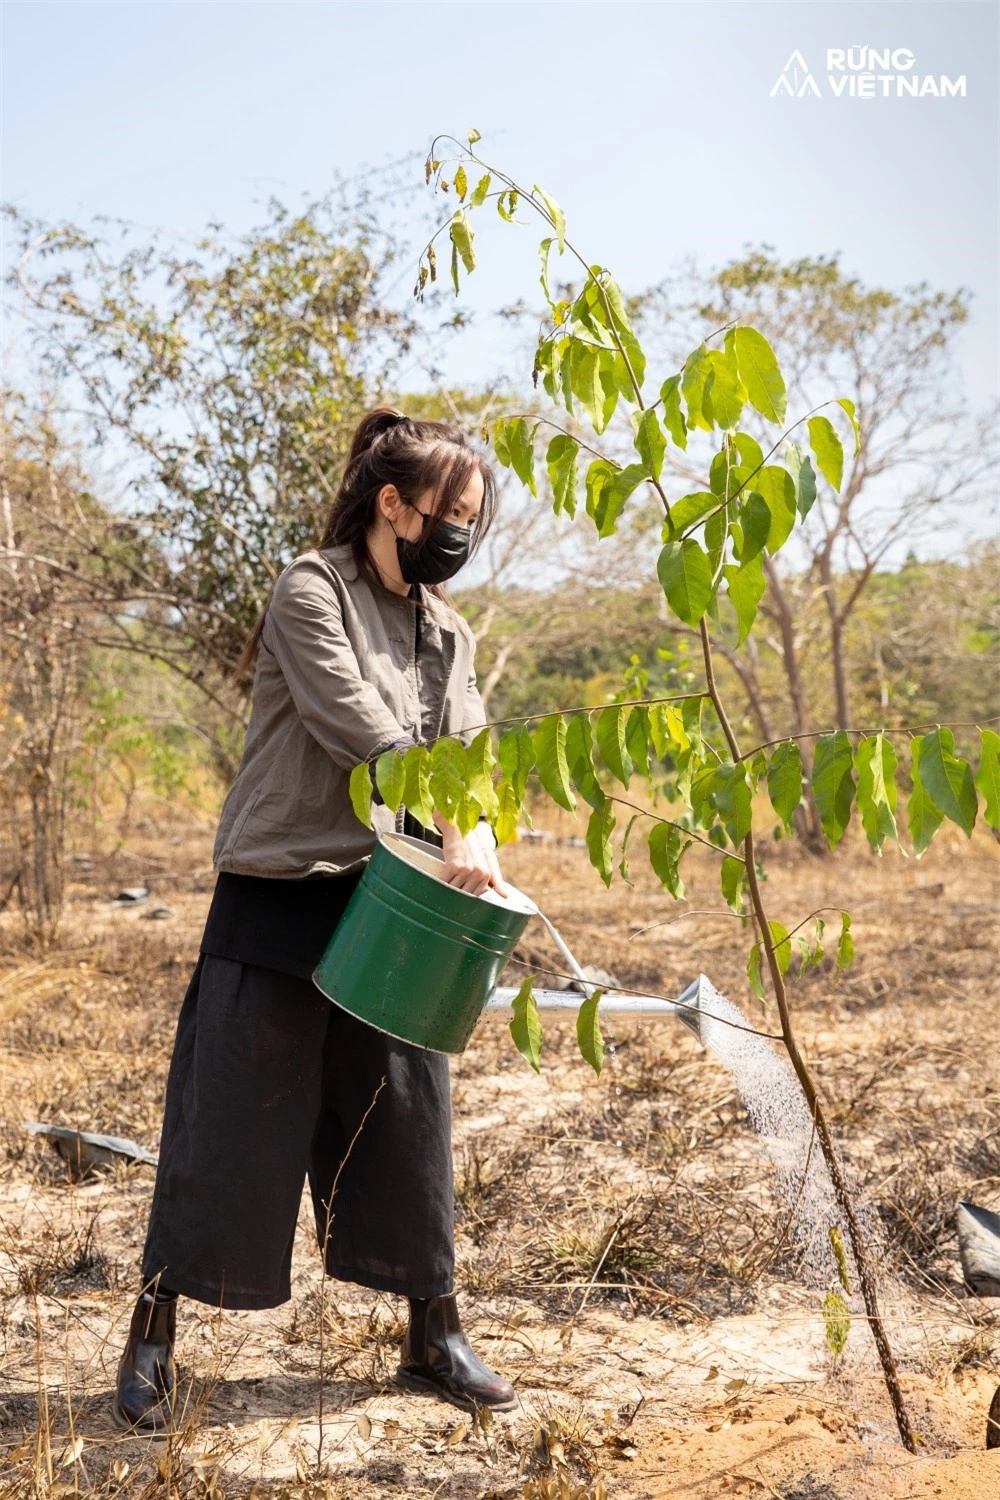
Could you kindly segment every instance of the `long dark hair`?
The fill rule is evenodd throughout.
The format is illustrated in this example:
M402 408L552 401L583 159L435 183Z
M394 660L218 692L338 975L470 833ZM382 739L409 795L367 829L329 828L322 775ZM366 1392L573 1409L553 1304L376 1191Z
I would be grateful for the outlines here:
M375 407L364 416L354 434L349 456L326 522L319 549L349 545L358 571L375 591L386 588L367 547L367 535L377 516L377 496L383 485L394 485L404 502L414 505L423 494L431 493L431 518L424 535L445 519L477 470L483 478L484 492L481 508L473 527L472 554L483 540L497 512L498 488L495 473L461 427L453 423L409 418L393 407ZM266 614L266 606L249 637L233 673L237 681L245 677L255 661ZM447 604L451 602L441 585L422 585Z

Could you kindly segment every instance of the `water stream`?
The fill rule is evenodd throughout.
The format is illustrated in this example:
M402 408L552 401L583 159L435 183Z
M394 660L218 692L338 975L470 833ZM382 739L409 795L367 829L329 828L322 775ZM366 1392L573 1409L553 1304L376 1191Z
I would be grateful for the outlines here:
M749 1029L748 1018L703 976L698 987L697 1014L679 1008L676 1013L729 1070L742 1103L774 1166L776 1195L784 1218L789 1218L787 1238L801 1250L801 1273L809 1280L828 1282L837 1274L830 1238L831 1227L839 1226L845 1246L847 1241L830 1176L814 1131L808 1107L789 1061L768 1038ZM595 988L551 921L539 910L540 917L571 970L589 994ZM859 1204L859 1211L869 1244L877 1238L872 1214Z

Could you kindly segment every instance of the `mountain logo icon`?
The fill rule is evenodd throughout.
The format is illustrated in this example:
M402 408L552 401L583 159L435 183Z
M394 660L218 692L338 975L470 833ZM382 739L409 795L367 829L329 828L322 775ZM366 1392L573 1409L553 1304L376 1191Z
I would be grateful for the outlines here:
M796 49L791 55L782 72L772 88L769 97L774 97L778 94L783 94L789 97L802 97L808 94L820 97L820 90L800 51Z

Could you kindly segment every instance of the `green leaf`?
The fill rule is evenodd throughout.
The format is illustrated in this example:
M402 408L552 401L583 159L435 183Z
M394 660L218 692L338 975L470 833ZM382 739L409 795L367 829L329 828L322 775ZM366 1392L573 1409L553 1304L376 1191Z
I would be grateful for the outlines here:
M376 761L375 770L376 784L386 806L395 814L402 799L405 786L405 771L403 757L399 751L390 749L382 753Z
M750 951L747 967L747 980L752 993L759 999L763 1001L766 997L762 982L761 965L761 948L759 943L754 943Z
M920 778L924 788L938 809L971 837L978 810L974 777L969 763L954 756L954 735L948 727L942 726L923 736L919 753Z
M605 488L613 482L619 471L616 465L605 459L599 458L592 461L587 468L585 479L586 511L596 522L599 505Z
M855 403L848 398L838 398L838 403L846 412L851 422L855 440L854 452L853 456L856 457L860 450L860 430L858 421L856 415Z
M579 1048L584 1059L599 1077L603 1065L604 1045L599 1022L599 1004L604 993L603 989L597 989L582 1001L577 1017L576 1030Z
M874 736L861 738L853 759L857 776L857 801L864 829L872 848L880 853L886 838L890 838L898 844L898 834L895 815L897 791L894 777L898 759L891 744L880 732Z
M511 1035L517 1049L535 1071L540 1073L540 1060L543 1038L542 1028L533 992L534 976L530 976L523 981L513 1003L513 1016L509 1027Z
M842 922L838 945L836 964L838 969L846 968L852 961L855 955L855 946L850 932L851 924L851 918L849 913L841 911Z
M731 363L724 353L714 350L708 352L709 372L706 382L705 393L710 403L716 424L723 430L734 430L738 425L747 397L747 391L739 377L735 362Z
M743 904L743 893L746 887L746 873L744 861L727 855L722 864L720 879L722 893L729 907L736 913L741 913Z
M768 341L755 329L741 325L734 330L734 348L740 376L747 391L750 402L767 420L780 424L784 422L786 413L786 388L775 355Z
M587 803L593 808L603 807L605 795L597 779L593 759L593 737L589 713L578 713L570 716L567 723L566 756L573 784Z
M606 886L610 886L613 875L613 852L611 838L616 822L613 803L610 798L605 797L601 807L594 808L590 815L586 832L586 840L591 862L600 875Z
M768 552L773 555L785 544L794 527L796 516L796 494L794 481L788 470L780 466L768 465L754 479L755 489L762 495L770 511L771 523L766 544Z
M762 449L756 440L746 432L737 432L734 436L734 440L740 455L741 465L752 472L763 467L764 461Z
M981 732L981 750L980 763L975 779L975 783L985 802L984 822L995 831L1000 830L1000 735L985 727Z
M433 820L433 800L430 790L431 752L426 746L415 745L406 751L404 757L404 780L403 803L425 828L435 827Z
M918 735L910 743L912 788L908 803L908 825L917 858L925 851L944 819L944 814L931 799L923 785L920 767L921 739Z
M648 473L658 481L661 475L666 448L666 439L655 410L650 408L641 414L636 434L635 446L641 457Z
M690 493L671 504L670 517L664 521L662 537L663 541L679 539L681 534L719 506L719 497L710 491Z
M797 512L802 519L806 517L814 504L816 496L816 477L808 454L800 446L788 441L785 450L786 464L792 476L795 487Z
M752 490L741 507L739 513L739 521L743 535L742 545L740 551L740 561L744 564L749 563L763 551L769 537L771 528L771 513L766 501L758 492Z
M687 446L687 430L681 408L680 390L681 374L671 375L664 383L660 393L664 408L664 423L674 443L684 451Z
M367 762L360 762L353 767L349 780L349 796L356 816L367 828L372 828L371 810L372 796L372 787L370 769Z
M713 578L718 570L723 555L729 534L728 518L725 510L721 508L707 518L704 533L704 541ZM714 593L708 607L710 615L713 613Z
M480 177L470 197L470 207L480 207L488 195L491 184L491 175L488 173Z
M725 565L724 570L730 600L736 612L738 625L738 646L745 640L755 620L760 600L765 592L766 584L762 560L759 555L737 567Z
M634 463L619 471L608 485L603 487L600 497L595 506L594 518L598 529L598 535L603 538L611 535L617 530L617 520L629 498L636 488L648 478L644 466Z
M710 489L721 499L730 499L737 495L741 488L748 480L750 471L738 462L738 458L728 443L714 455L710 465Z
M602 710L598 716L595 728L597 745L605 764L610 772L627 788L632 774L632 763L626 749L625 721L627 711L622 705L610 705Z
M467 747L467 761L466 780L468 788L491 824L495 818L498 810L497 794L493 784L492 774L496 763L493 753L490 726L485 726L476 735Z
M768 926L772 945L780 974L784 976L788 971L791 959L791 943L788 930L783 924L775 921L769 921Z
M464 211L457 211L450 223L450 237L454 248L464 265L466 272L471 273L475 268L476 260L473 248L473 235L465 215Z
M792 815L801 802L803 782L803 771L800 747L795 741L785 741L777 746L772 756L767 775L767 788L772 807L786 828L789 829Z
M688 425L710 431L714 428L711 400L705 389L712 369L706 344L702 343L688 357L680 377L681 391L688 408Z
M837 846L849 822L854 795L853 758L851 742L846 732L839 729L833 734L820 737L816 742L812 778L815 800L821 823L831 847Z
M533 190L541 199L550 216L557 235L557 240L559 252L563 252L565 246L566 224L564 213L554 199L535 183Z
M533 495L537 496L537 488L534 473L534 451L533 440L534 430L523 417L502 418L495 424L493 436L494 448L500 461L513 469L517 476L527 487Z
M560 715L554 715L542 719L532 735L537 773L545 790L558 805L571 812L575 810L576 802L570 782L566 754L566 720Z
M461 828L463 821L468 821L469 815L466 781L466 749L460 742L451 738L442 738L435 741L431 749L430 789L436 806L446 820Z
M682 842L680 831L671 824L658 821L649 831L648 844L651 867L661 883L675 899L684 899L685 886L679 871L680 859L690 842Z
M712 573L707 555L700 545L692 539L688 538L680 542L667 541L660 552L657 565L658 577L671 608L682 622L693 627L699 623L712 597Z
M839 493L843 478L843 449L838 435L828 419L820 415L809 419L807 424L811 446L820 470L834 489Z
M621 291L613 277L605 274L603 282L603 291L609 307L614 328L618 335L640 390L644 382L646 361L645 356L628 319ZM622 394L633 403L637 397L631 382L621 382ZM593 267L594 272L599 272L601 268Z
M531 736L525 726L521 725L505 732L500 739L498 749L498 758L503 776L511 785L519 801L523 799L529 773L535 763L535 751Z
M621 363L619 353L609 350L601 350L598 354L598 372L603 398L599 422L595 422L595 429L599 432L604 432L617 408L623 379L627 381L627 373Z
M498 805L494 830L498 845L504 844L515 836L521 807L521 798L505 778L497 786L497 799Z
M636 823L643 815L637 812L628 819L623 836L621 852L619 863L619 874L624 881L632 885L627 857L628 846L632 831Z
M501 417L494 422L491 434L491 439L497 460L505 467L511 467L511 457L507 435L511 418Z
M571 436L559 433L550 441L546 455L546 463L553 494L553 511L557 515L564 511L572 518L575 514L578 482L578 463L579 445Z
M692 698L687 698L682 702L681 711L682 723L692 748L700 753L703 744L702 727L701 723L703 706L705 702L705 694Z
M742 762L737 764L724 764L715 767L713 786L716 806L731 840L736 847L744 840L752 825L752 813L751 794L747 779L745 766Z
M648 779L649 771L650 717L646 705L636 705L632 709L628 717L625 735L625 748L632 762L634 772Z

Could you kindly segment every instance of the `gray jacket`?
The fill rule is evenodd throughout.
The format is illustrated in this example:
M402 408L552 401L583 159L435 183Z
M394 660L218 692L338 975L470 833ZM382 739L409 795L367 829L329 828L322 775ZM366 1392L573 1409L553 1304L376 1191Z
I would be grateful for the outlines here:
M219 871L290 878L345 872L363 864L373 849L376 835L355 816L347 790L352 767L406 738L427 741L452 733L468 744L486 717L474 672L475 637L463 617L422 588L420 657L415 654L416 602L404 596L372 589L358 573L349 547L335 547L299 555L280 575L267 610L254 677L251 714L241 764L223 805L214 847L213 866ZM383 805L372 805L375 831L402 830L403 805L395 815Z

